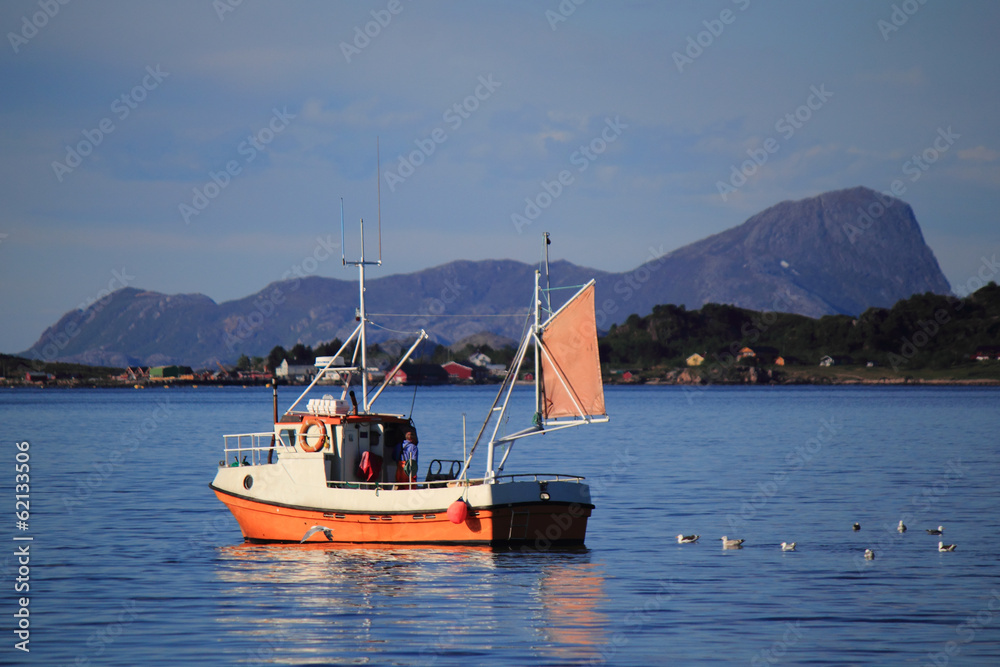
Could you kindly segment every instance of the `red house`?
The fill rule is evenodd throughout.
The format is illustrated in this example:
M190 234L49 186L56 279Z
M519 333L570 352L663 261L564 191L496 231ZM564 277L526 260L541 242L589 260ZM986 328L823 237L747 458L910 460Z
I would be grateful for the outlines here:
M454 361L441 365L451 380L460 380L465 381L472 380L473 376L473 370L471 367L460 364Z

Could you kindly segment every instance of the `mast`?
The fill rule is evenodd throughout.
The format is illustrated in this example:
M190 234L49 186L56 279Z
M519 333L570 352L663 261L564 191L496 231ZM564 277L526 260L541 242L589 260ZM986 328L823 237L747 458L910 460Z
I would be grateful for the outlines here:
M365 285L365 255L363 219L362 218L360 231L361 239L361 257L358 263L360 276L359 281L360 296L359 301L360 331L361 361L361 380L363 403L363 409L367 414L369 405L368 401L367 378L367 355L366 330Z
M541 381L540 375L541 367L541 359L539 347L539 336L541 332L540 313L541 308L540 285L540 271L536 269L535 274L534 297L534 321L533 323L534 363L535 412L541 417L542 409L542 404Z
M536 413L541 417L542 407L541 365L539 345L539 339L541 332L541 300L539 276L539 271L536 269L535 276L534 339L534 368ZM548 313L551 313L551 298L548 247L551 243L548 232L543 232L543 245L546 287L545 292Z

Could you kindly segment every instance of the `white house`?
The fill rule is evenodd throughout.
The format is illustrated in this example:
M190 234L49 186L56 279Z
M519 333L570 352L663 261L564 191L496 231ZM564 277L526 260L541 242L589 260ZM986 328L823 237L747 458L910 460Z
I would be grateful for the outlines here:
M480 367L484 367L488 366L491 362L491 358L481 352L476 352L468 357L468 361L474 365Z
M275 377L284 378L288 380L301 380L310 379L315 376L316 370L313 365L305 364L301 365L295 364L289 364L286 358L275 370Z

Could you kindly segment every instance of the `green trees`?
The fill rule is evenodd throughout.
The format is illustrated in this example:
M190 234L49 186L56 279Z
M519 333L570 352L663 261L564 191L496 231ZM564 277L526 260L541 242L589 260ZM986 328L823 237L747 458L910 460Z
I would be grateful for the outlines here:
M874 364L892 367L896 370L908 368L947 368L970 361L977 349L1000 346L1000 287L991 283L963 299L928 293L900 301L891 308L870 308L857 317L842 315L825 316L818 319L787 313L751 311L727 305L707 304L699 310L689 311L673 305L656 306L648 316L631 315L623 324L613 327L599 342L602 361L609 364L645 367L656 365L683 365L683 360L696 352L710 361L731 362L743 347L771 351L770 357L780 354L786 362L816 365L823 356L831 356L839 363Z

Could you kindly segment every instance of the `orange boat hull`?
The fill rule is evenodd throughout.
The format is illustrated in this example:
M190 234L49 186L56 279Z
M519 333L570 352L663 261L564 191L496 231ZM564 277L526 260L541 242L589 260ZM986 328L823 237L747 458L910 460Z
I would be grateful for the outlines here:
M314 533L305 542L425 544L505 544L524 545L542 550L555 546L583 545L591 506L577 503L535 503L489 508L474 508L463 523L455 524L448 519L446 507L434 513L402 513L380 514L338 512L274 505L231 494L213 487L217 496L230 510L237 521L246 540L254 542L300 542L308 530L316 525L331 529L332 541L321 530Z

